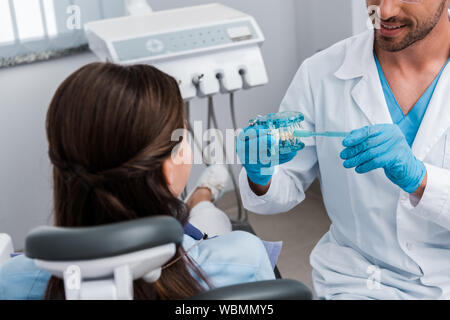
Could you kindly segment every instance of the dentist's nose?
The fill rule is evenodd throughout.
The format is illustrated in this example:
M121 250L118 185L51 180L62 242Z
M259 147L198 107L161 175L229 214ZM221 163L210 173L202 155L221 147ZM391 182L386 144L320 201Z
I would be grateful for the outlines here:
M398 0L381 0L379 5L380 9L380 19L383 20L388 20L391 18L398 16L401 10L401 7L402 3Z

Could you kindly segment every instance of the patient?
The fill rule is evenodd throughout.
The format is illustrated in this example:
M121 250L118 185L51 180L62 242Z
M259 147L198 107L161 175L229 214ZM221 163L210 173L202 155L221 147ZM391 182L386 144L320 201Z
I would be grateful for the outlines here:
M212 201L217 199L226 179L226 170L222 167L212 167L205 173L186 205L179 197L186 185L190 173L192 156L190 147L185 138L180 141L171 141L172 131L185 128L184 105L176 80L149 65L125 66L101 63L92 63L78 70L62 83L53 97L47 116L47 132L50 159L53 165L54 203L54 220L56 226L69 227L80 227L100 225L156 215L167 215L176 217L186 230L183 244L177 251L175 256L163 269L161 277L154 285L137 279L134 283L134 299L183 299L214 287L275 278L273 270L263 243L260 239L246 232L231 232L231 225L226 215L214 206ZM33 261L22 255L10 260L0 268L0 299L64 299L63 282L36 267ZM200 232L209 234L210 239L198 242L196 236Z

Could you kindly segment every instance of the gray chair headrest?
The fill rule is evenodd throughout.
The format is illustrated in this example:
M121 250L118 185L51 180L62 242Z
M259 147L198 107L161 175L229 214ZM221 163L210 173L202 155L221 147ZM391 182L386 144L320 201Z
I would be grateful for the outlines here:
M189 300L312 300L313 296L308 287L298 281L285 279L278 280L271 280L240 284L219 288L204 292L190 298Z
M106 258L151 248L171 243L178 245L182 244L184 231L182 226L175 218L167 216L158 216L132 220L118 223L100 226L77 228L69 228L42 226L35 229L30 232L26 239L25 246L25 253L29 258L50 261L76 261Z

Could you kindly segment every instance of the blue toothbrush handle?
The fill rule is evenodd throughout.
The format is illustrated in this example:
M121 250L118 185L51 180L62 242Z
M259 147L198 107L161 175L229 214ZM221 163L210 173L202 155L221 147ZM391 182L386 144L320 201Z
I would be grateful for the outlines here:
M316 136L334 137L343 137L343 138L347 137L350 133L351 132L341 132L331 131L328 131L324 132L317 132L313 134Z
M306 130L298 130L294 131L294 136L297 137L303 137L303 138L316 136L331 137L338 137L343 138L347 137L350 133L351 132L342 132L332 131L318 132L314 132Z

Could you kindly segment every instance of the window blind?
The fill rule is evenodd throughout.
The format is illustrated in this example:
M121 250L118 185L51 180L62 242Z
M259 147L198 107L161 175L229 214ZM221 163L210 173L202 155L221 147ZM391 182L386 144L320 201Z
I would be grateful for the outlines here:
M83 26L86 22L122 16L125 14L124 0L0 0L0 68L58 57L85 50L87 46Z

